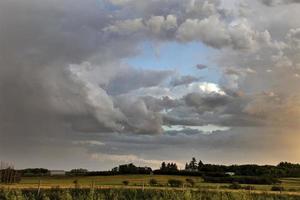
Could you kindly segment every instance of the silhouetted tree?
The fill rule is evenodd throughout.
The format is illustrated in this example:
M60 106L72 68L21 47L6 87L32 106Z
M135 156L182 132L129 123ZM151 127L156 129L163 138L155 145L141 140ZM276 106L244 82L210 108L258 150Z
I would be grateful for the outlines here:
M167 168L166 163L164 162L162 162L160 169L161 171L165 171Z
M189 168L189 166L187 162L185 165L185 170L188 170Z
M204 165L202 161L200 160L199 159L198 166L198 171L201 171Z

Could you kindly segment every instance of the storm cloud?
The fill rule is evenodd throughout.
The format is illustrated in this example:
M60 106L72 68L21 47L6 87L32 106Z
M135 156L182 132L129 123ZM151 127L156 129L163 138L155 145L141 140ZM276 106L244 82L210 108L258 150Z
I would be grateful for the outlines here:
M270 164L282 160L299 161L295 156L299 151L295 140L298 136L300 109L299 85L300 81L300 24L298 18L299 1L269 0L260 0L248 2L236 1L231 2L218 0L211 1L199 0L165 0L161 1L131 0L106 0L94 1L64 0L60 1L16 0L2 0L0 6L0 159L11 161L20 167L42 166L56 168L84 167L94 169L96 164L103 164L102 169L128 161L155 166L165 158L183 163L186 155L201 156L208 161L218 161L222 158L224 163L241 162L260 162L267 160ZM200 45L207 51L214 50L210 57L210 65L192 65L190 71L179 70L174 66L154 67L132 66L127 60L140 56L143 52L140 47L145 42L153 43L158 46L170 43L185 45L193 43ZM284 151L277 152L278 158L272 157L273 145L286 145L291 154ZM213 75L208 73L212 68L217 70L220 75L219 81L209 81ZM76 160L81 160L85 163L82 167ZM32 155L33 159L25 159L26 155ZM249 155L249 160L245 160L245 154ZM270 13L278 13L275 17Z

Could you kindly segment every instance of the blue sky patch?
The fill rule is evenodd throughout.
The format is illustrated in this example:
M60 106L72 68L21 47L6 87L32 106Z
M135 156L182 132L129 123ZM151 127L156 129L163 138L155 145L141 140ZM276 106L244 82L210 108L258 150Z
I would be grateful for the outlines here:
M157 45L155 43L147 41L140 44L139 48L140 52L137 56L130 58L125 59L124 62L136 68L158 70L174 70L181 74L186 75L191 75L195 76L200 77L205 81L211 82L218 83L221 75L220 69L216 66L214 62L211 58L216 54L215 50L206 46L201 43L192 42L188 43L168 42L163 44ZM200 70L196 68L196 64L203 64L209 67L206 69Z

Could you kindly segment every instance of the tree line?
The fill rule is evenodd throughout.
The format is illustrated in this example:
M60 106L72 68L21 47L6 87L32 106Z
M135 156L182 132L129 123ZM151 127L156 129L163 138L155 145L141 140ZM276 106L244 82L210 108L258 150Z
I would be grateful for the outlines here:
M282 162L277 165L257 165L253 164L243 165L226 165L206 164L200 160L198 161L194 157L188 162L186 163L184 169L179 169L177 164L173 162L162 162L160 168L154 170L149 167L142 167L136 166L132 163L117 166L110 170L106 171L89 171L85 169L74 169L68 172L67 171L67 175L80 175L84 176L103 175L131 174L146 174L187 175L191 176L214 177L226 177L234 175L235 176L250 176L271 177L275 178L286 177L300 177L300 164L295 164L287 162ZM45 176L49 175L49 170L41 168L30 168L17 171L23 176Z

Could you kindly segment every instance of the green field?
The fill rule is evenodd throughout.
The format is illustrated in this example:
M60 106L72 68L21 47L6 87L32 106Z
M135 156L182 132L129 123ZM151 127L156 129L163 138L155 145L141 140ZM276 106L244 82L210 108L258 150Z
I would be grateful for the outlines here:
M23 177L20 183L12 185L14 187L21 187L26 188L37 187L39 184L43 187L57 187L55 186L64 187L74 187L74 181L76 180L80 186L85 187L90 187L91 185L100 186L119 186L124 184L122 182L126 180L129 181L129 186L147 186L150 179L156 179L159 185L166 185L169 179L176 179L185 182L186 179L189 178L193 179L197 186L203 183L202 178L198 177L177 176L159 175L118 175L114 176L88 176L90 177L84 176L80 177L78 176L74 177L66 176L58 177L60 176L54 177Z
M36 188L40 185L41 188L51 188L55 187L68 188L72 188L75 186L74 181L76 181L80 187L88 188L92 186L105 188L106 187L118 187L123 186L122 182L126 180L129 182L128 187L149 187L149 179L156 179L158 183L157 187L168 187L167 183L169 179L173 179L180 180L184 183L184 188L188 185L186 181L186 178L193 179L195 183L194 188L211 189L223 189L230 185L229 184L205 183L201 177L176 176L170 175L116 175L114 176L75 176L77 177L69 176L43 177L23 177L20 183L11 185L5 185L5 187L22 188ZM300 178L282 178L280 186L284 187L285 191L300 192ZM261 191L270 191L272 186L273 185L252 185L256 190Z
M272 185L252 185L255 187L251 191L243 189L234 190L228 188L229 184L204 183L202 178L198 177L179 176L159 175L118 175L114 176L91 176L73 177L69 176L45 177L23 177L20 183L11 185L0 185L0 200L8 200L12 199L17 200L50 200L54 199L61 200L77 200L81 199L94 200L109 200L113 199L118 200L122 200L133 199L138 200L143 199L147 200L156 199L164 200L183 199L192 200L196 199L215 200L261 200L300 200L300 178L287 178L281 179L282 183L278 186L284 187L284 191L280 192L271 191ZM169 179L181 180L185 185L177 188L171 188L168 184ZM149 180L154 178L158 182L157 186L149 186ZM193 187L189 187L186 181L187 178L194 180L195 184ZM130 183L124 187L123 181L127 180ZM247 185L241 185L245 187ZM73 182L75 181L77 185Z

